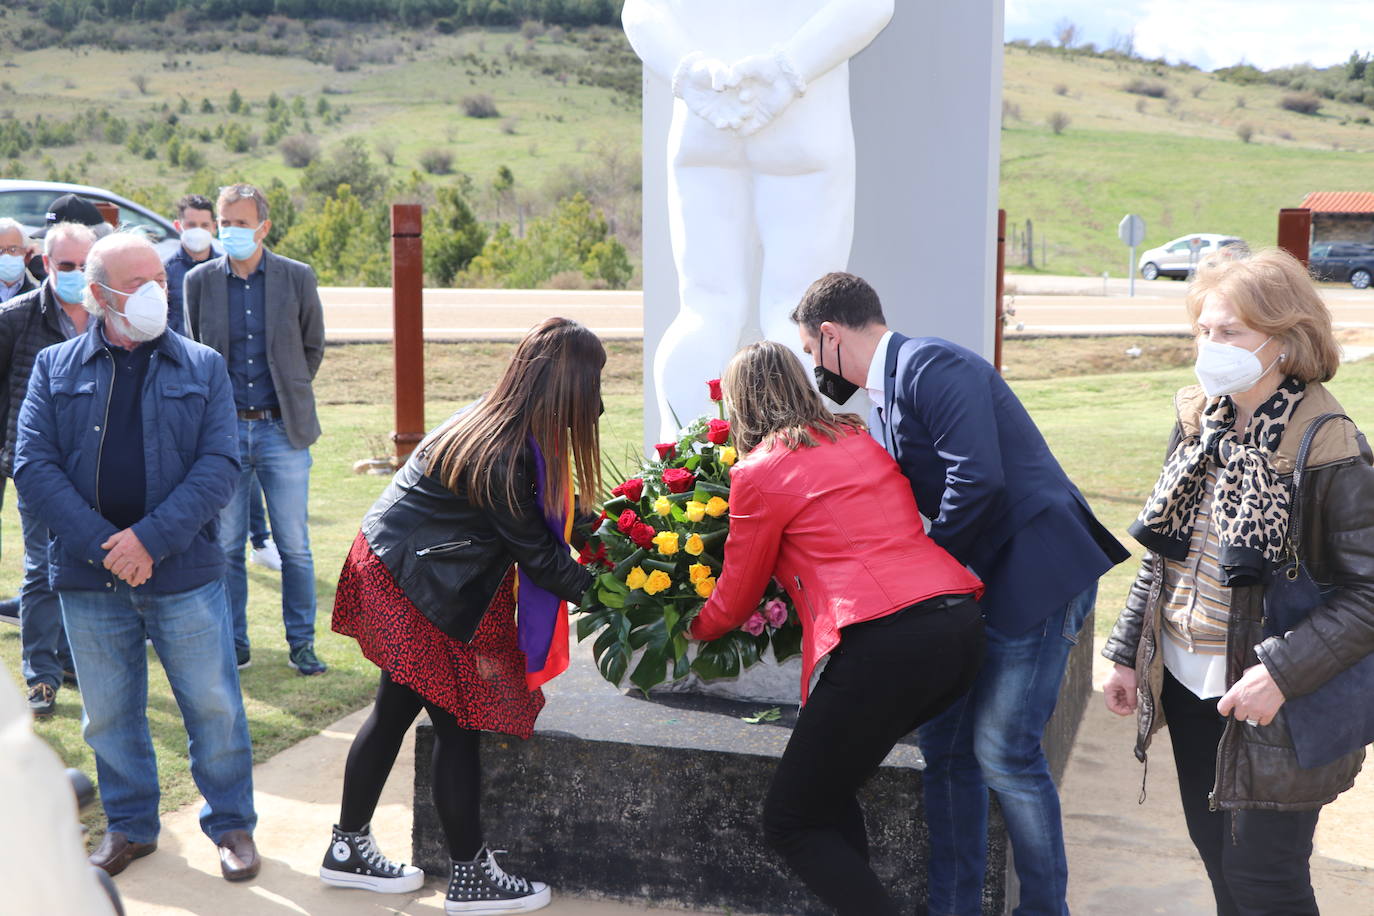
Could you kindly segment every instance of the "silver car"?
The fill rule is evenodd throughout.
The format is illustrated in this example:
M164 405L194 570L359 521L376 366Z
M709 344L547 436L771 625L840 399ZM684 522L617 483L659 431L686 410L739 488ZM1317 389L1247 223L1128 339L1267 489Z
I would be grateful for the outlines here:
M68 183L14 179L0 179L0 217L10 217L22 224L30 234L45 225L48 206L56 199L66 194L75 194L94 202L108 202L119 207L120 228L133 227L145 232L164 260L174 253L179 244L179 235L169 220L133 202L102 188Z
M1230 246L1245 245L1244 241L1238 237L1219 234L1198 233L1179 237L1161 246L1149 249L1139 256L1138 267L1141 277L1146 280L1154 280L1161 277L1168 277L1179 280L1187 279L1200 261L1204 258Z

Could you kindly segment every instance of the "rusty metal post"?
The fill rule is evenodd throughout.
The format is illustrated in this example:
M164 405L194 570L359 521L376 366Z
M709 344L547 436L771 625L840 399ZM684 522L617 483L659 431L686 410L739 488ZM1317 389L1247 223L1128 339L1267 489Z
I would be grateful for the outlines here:
M394 204L391 209L392 231L392 261L393 335L395 391L395 428L391 435L398 463L406 459L424 436L423 295L423 266L422 211L419 204Z
M1006 231L1007 225L1006 211L999 208L998 214L996 269L996 296L994 312L995 323L994 354L993 364L999 374L1002 370L1003 331L1005 318L1004 309Z
M1307 266L1309 260L1312 226L1312 210L1300 208L1284 208L1279 211L1277 244Z
M101 215L105 222L115 229L118 229L120 222L118 205L105 201L92 201L92 202Z

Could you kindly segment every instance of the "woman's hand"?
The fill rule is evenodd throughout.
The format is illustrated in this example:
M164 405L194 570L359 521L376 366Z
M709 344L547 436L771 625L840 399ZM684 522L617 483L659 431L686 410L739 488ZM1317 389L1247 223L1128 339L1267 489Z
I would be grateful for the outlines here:
M1104 696L1108 710L1120 716L1131 715L1136 709L1138 700L1137 696L1138 684L1137 673L1133 668L1117 663L1104 684Z
M1217 709L1222 716L1234 715L1237 720L1262 725L1269 725L1285 701L1283 694L1263 664L1258 664L1246 670L1241 677L1219 701Z

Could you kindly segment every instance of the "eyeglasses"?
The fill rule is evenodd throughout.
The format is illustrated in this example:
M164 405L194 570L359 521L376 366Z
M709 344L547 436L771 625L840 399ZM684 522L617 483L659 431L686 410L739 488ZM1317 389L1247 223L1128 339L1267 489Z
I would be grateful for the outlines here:
M244 184L236 184L234 185L223 186L219 188L219 194L224 195L228 193L235 197L242 199L251 199L259 196L257 189L250 185Z
M10 245L12 246L0 247L0 254L17 256L25 253L26 249L24 245Z

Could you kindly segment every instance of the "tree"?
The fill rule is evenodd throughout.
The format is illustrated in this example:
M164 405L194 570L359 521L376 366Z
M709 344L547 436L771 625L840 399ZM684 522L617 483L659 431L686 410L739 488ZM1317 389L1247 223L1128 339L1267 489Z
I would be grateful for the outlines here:
M560 201L552 214L531 223L524 239L515 239L508 224L500 224L484 246L481 253L457 279L466 286L498 286L521 289L539 288L555 275L578 271L591 281L612 288L623 288L633 274L625 248L610 233L604 217L580 193Z
M1062 18L1054 24L1054 34L1057 45L1062 49L1071 49L1076 46L1080 37L1079 27L1067 18Z
M1369 59L1368 55L1361 55L1358 51L1354 51L1344 66L1346 79L1349 81L1361 81L1365 78Z
M353 192L348 184L340 184L317 212L299 219L280 242L280 254L312 264L321 285L387 285L390 273L386 207L380 204L369 208Z
M451 286L458 274L469 266L473 259L482 253L487 240L487 232L478 221L458 188L445 186L437 189L435 202L426 215L424 233L427 270L438 286Z
M232 90L227 103L227 108L230 113L238 113L242 110L243 104L242 97L236 88Z
M347 139L333 149L328 157L318 159L305 168L301 180L301 188L306 191L326 195L330 194L341 185L347 184L362 202L369 205L381 199L387 187L388 179L373 163L363 140L357 136Z

